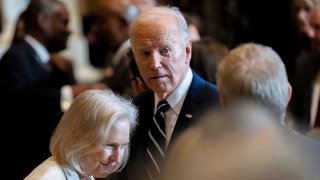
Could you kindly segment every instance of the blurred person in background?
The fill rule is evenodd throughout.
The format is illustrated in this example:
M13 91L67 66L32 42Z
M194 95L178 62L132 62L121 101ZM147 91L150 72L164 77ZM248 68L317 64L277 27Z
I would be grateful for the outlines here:
M216 74L218 65L223 58L227 55L228 51L228 49L226 45L210 37L203 37L199 40L194 42L192 42L192 57L190 63L191 68L196 72L203 78L208 81L214 84L216 84Z
M63 72L65 73L71 84L75 84L77 83L76 79L74 75L74 70L72 62L69 60L60 55L59 52L50 52L50 62ZM11 44L12 44L23 39L24 38L26 34L25 29L25 24L24 20L25 12L23 11L19 16L17 19L14 33L12 39Z
M319 0L291 0L291 18L293 34L292 35L292 42L290 43L292 47L290 54L290 56L288 56L286 61L286 65L289 81L292 82L295 80L294 74L297 67L296 61L300 54L304 51L309 51L310 47L310 39L309 37L312 33L312 28L309 21L310 15L311 10L316 6L316 4L320 2Z
M1 115L4 125L8 131L16 133L15 138L5 139L2 141L6 147L5 152L10 158L5 169L8 179L21 179L27 175L34 167L48 157L50 153L48 147L51 134L58 123L63 111L67 110L74 97L86 90L94 88L101 89L107 89L105 85L100 83L80 84L75 84L70 80L69 76L50 61L50 53L58 52L66 48L67 40L71 32L68 27L69 17L68 11L66 7L61 1L55 0L31 0L24 13L25 36L22 38L13 42L0 61L0 83ZM23 153L17 153L11 149L19 149L23 147ZM8 137L4 133L2 137Z
M209 112L204 118L204 121L186 131L179 137L168 155L168 159L162 180L174 180L178 179L191 180L195 180L199 179L206 180L212 179L235 180L282 180L286 179L303 180L317 180L319 177L319 165L313 162L314 157L310 156L309 151L305 151L303 139L298 140L286 129L279 122L272 112L268 111L266 107L258 102L242 100L218 111Z
M132 1L137 7L139 11L139 13L143 12L151 8L158 6L159 4L158 0L132 0Z
M102 70L103 76L100 81L104 83L114 91L123 95L126 95L130 93L128 84L126 83L129 75L129 62L127 57L124 57L130 47L129 38L129 25L138 13L137 7L129 0L97 0L92 12L87 15L92 17L90 27L88 27L88 32L85 32L88 40L89 52L89 60L92 65Z
M201 32L200 34L203 25L201 24L203 23L198 15L194 13L182 12L184 17L185 18L187 23L190 36L191 41L194 42L201 40Z
M288 104L291 97L292 89L287 77L285 66L279 55L270 47L255 43L244 43L231 50L221 61L218 66L217 73L217 85L219 90L220 100L223 105L226 106L242 98L249 98L262 103L269 107L270 109L280 121L284 123Z
M104 68L112 66L112 57L123 42L129 38L129 23L134 17L136 13L132 5L130 0L98 0L95 5L92 11L86 16L93 16L90 27L88 27L88 32L85 32L86 37L87 35L89 46L89 59L92 65L99 68ZM130 12L132 10L135 12Z
M311 161L315 163L318 169L320 166L320 157L317 155L320 149L320 141L314 139L299 133L292 124L296 118L287 106L291 99L292 89L287 77L285 66L279 55L270 47L254 43L245 43L233 49L229 53L221 62L218 67L217 76L217 85L219 90L220 100L223 107L231 105L239 100L246 99L260 103L264 105L281 125L281 128L293 139L301 144L301 151L307 152L311 157Z
M307 133L312 130L319 129L320 127L319 101L320 83L319 75L320 61L319 62L320 54L320 13L320 0L311 11L310 14L309 21L311 32L309 35L310 42L309 47L304 49L299 55L296 60L296 68L294 76L293 88L294 92L292 101L290 104L290 108L292 112L295 117L295 121L294 126L297 130L303 133Z
M312 10L316 5L316 4L320 2L319 0L292 0L291 8L292 14L292 18L295 30L297 34L301 39L303 42L309 36L312 31L309 20L310 16L310 13Z

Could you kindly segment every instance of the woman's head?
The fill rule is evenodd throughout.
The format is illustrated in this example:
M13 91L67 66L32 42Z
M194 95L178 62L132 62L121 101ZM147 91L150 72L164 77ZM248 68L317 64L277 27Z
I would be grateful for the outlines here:
M69 110L64 114L57 127L52 137L50 145L50 150L52 154L62 166L76 169L79 174L86 176L92 175L96 177L105 177L111 173L121 169L127 162L129 150L129 141L130 135L136 124L137 111L134 105L129 101L119 96L108 90L89 90L76 97Z

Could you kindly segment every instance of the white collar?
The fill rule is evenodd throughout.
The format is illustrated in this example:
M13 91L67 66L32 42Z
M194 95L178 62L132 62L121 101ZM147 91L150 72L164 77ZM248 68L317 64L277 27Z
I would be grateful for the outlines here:
M48 51L41 43L31 36L26 34L25 39L32 47L35 51L36 53L39 57L42 63L46 64L47 62L48 64L49 58L50 56Z
M193 76L192 72L190 68L188 68L187 73L184 79L172 93L169 97L166 98L166 100L169 104L172 109L178 114L179 114L183 104L185 98L187 94L189 88L191 84ZM160 100L156 94L156 92L154 96L155 98L155 106L154 106L155 108Z

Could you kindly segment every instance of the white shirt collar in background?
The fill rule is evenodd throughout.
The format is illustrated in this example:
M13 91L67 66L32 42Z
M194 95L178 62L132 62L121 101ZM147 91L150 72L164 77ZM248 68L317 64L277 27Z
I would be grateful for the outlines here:
M44 64L48 63L48 62L50 58L50 56L48 50L38 41L31 36L26 34L25 39L32 47L35 51L39 57L42 63Z

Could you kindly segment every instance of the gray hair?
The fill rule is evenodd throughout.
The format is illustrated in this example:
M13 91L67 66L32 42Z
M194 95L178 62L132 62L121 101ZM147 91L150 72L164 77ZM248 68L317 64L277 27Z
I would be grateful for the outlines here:
M258 44L252 43L247 43L239 46L232 50L221 62L218 67L217 74L217 84L220 95L226 104L236 99L247 98L261 102L269 107L283 119L287 106L288 100L288 81L285 67L280 57L272 48Z
M157 22L158 19L162 19L167 17L168 16L173 16L176 18L177 22L178 29L186 44L188 43L189 39L189 35L188 26L186 21L179 8L175 7L158 6L150 9L144 12L143 12L136 17L131 24L130 29L130 37L136 29L137 25L142 22Z
M52 154L62 166L76 169L80 174L84 174L86 171L85 167L82 161L82 157L91 152L93 147L100 144L103 145L106 143L105 141L109 135L110 130L114 123L124 117L129 121L131 134L136 125L137 113L136 107L128 100L116 94L109 90L89 90L82 93L78 96L75 99L68 110L64 114L53 134L50 144L50 150ZM127 162L129 154L129 144L125 148L125 153L122 161L114 171L122 169Z

